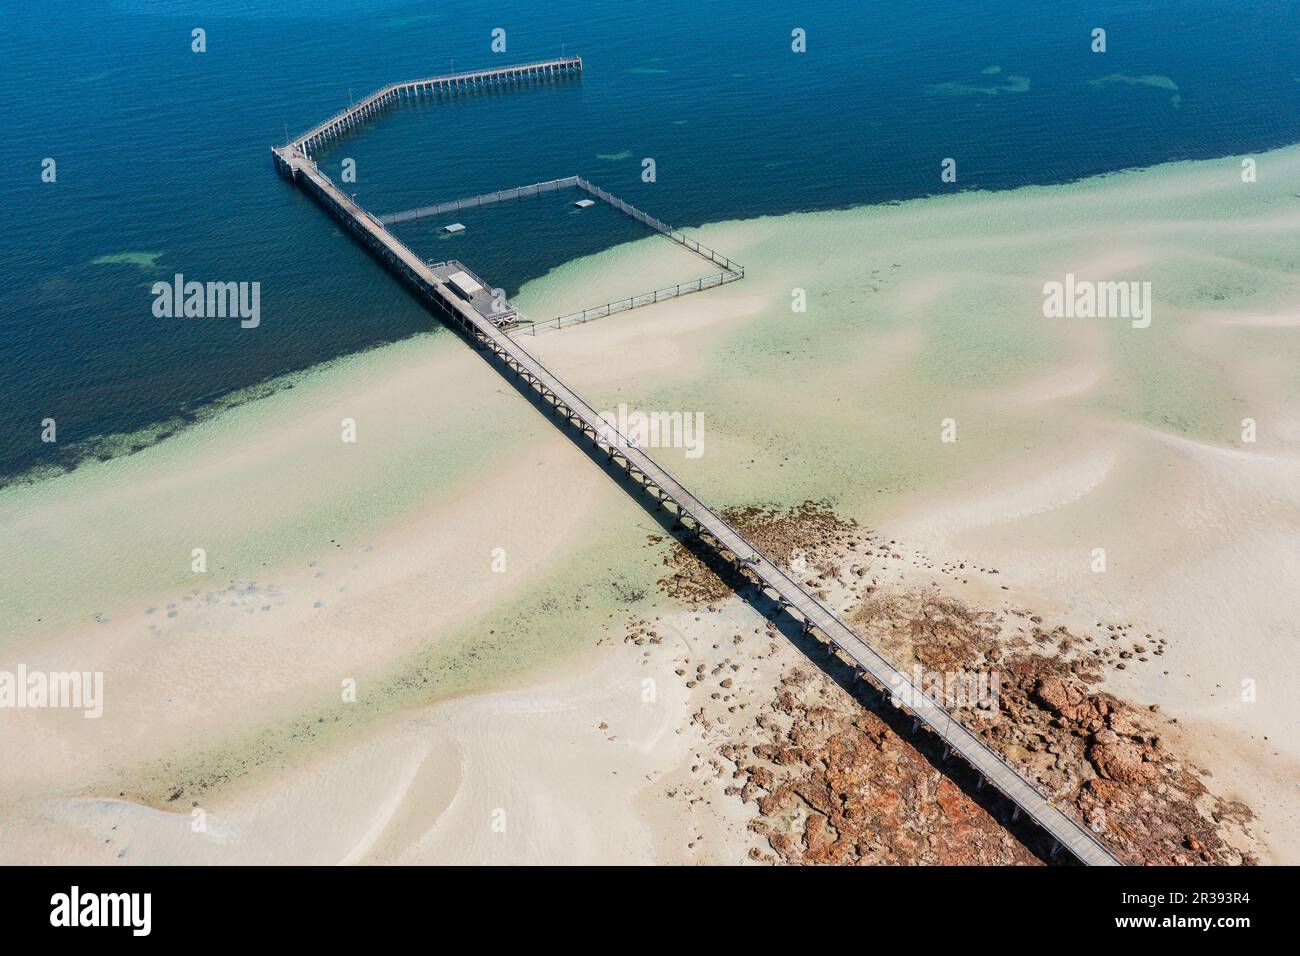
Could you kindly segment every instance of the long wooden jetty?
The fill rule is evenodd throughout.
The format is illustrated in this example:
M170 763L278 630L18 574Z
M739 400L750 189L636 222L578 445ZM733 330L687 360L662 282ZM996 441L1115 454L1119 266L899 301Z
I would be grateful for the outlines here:
M457 294L439 274L336 186L297 143L272 149L277 169L300 186L444 320L474 344L504 373L516 376L554 411L576 441L588 441L656 501L656 506L673 512L683 532L704 542L810 632L819 632L828 642L853 661L860 675L884 695L904 702L905 709L943 741L945 758L957 754L1014 805L1016 817L1023 812L1061 847L1085 864L1118 865L1120 861L1090 832L1057 808L1030 782L870 646L801 585L658 464L647 453L612 430L610 425L577 393L471 303Z
M339 137L355 126L403 102L442 95L554 79L563 79L581 75L582 58L574 56L487 70L472 71L391 84L380 89L286 143L285 148L295 147L308 155L323 145Z

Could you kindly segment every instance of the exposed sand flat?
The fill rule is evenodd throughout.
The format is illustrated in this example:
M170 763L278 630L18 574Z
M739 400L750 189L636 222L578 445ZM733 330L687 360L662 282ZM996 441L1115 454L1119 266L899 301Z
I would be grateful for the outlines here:
M667 631L690 628L697 639L676 638L669 652L648 658L620 645L573 658L577 674L516 690L471 696L405 712L376 723L364 736L324 752L285 773L201 801L201 825L190 806L166 812L121 799L59 798L24 807L10 816L10 837L0 849L0 862L24 861L159 864L579 863L736 862L749 842L744 807L727 801L693 804L664 799L664 790L690 788L682 773L701 737L685 723L690 696L671 670L676 657L700 655L699 640L720 641L751 615L747 608L734 604L701 626L683 614L672 615Z
M0 747L42 756L13 763L0 782L0 800L21 800L33 794L124 793L151 803L176 802L299 758L313 747L411 704L550 671L585 640L584 628L640 601L626 575L645 578L644 513L541 415L530 409L474 354L446 336L416 340L305 376L294 388L240 407L131 458L86 467L58 480L5 492L0 521L6 528L3 568L7 586L0 670L103 671L104 716L86 720L79 712L5 709L0 715ZM191 571L191 547L202 545L209 555L206 573ZM356 445L339 440L344 416L358 422ZM344 681L356 682L356 704L343 702Z
M596 469L576 466L564 444L546 443L529 457L531 487L556 502L543 514L516 492L517 481L509 469L489 476L452 502L435 506L360 549L351 547L278 574L267 584L239 581L229 588L175 596L176 618L141 610L48 639L24 658L29 667L50 671L74 668L106 671L111 699L101 720L64 720L54 727L44 712L31 710L9 713L0 730L51 752L50 760L15 766L0 788L72 786L114 764L156 757L212 731L249 729L245 715L285 712L339 698L341 680L350 678L371 689L397 661L416 654L440 633L449 634L548 574L546 564L561 559L588 522L597 521L617 491ZM491 573L491 549L505 549L508 573Z
M644 708L636 655L586 653L654 596L660 550L644 545L654 521L477 356L449 336L428 336L347 360L136 455L0 495L1 665L105 670L107 702L100 722L48 711L0 712L0 748L29 755L0 782L1 861L554 862L742 859L753 840L725 810L684 811L661 792L690 778L689 707ZM1219 791L1250 802L1273 860L1297 862L1296 587L1300 532L1300 345L1292 320L1300 292L1300 246L1295 227L1300 148L1260 156L1260 182L1242 185L1235 158L1131 172L1073 184L706 226L698 238L747 266L743 283L523 340L596 407L704 413L704 456L663 448L656 459L715 506L821 501L935 557L997 568L1013 598L1083 627L1116 619L1169 639L1161 664L1113 676L1113 692L1180 718L1190 752L1213 773ZM523 289L518 304L538 319L557 313L589 277L611 298L643 290L643 276L667 274L681 250L656 237L570 264ZM1044 319L1042 285L1065 277L1153 283L1152 327L1134 330L1127 319ZM684 641L706 641L718 622L682 616ZM187 829L194 800L210 814L202 841ZM189 554L206 546L210 571L197 583ZM339 442L342 418L358 421L358 443ZM358 703L340 703L343 678L358 679ZM745 627L753 613L737 605L725 627ZM490 571L494 547L507 551L508 573ZM689 854L681 838L693 828L706 837ZM1256 419L1257 441L1242 443L1245 417ZM491 830L492 810L506 810L506 832ZM1256 701L1241 700L1242 679L1256 681ZM945 419L954 420L957 442L940 441ZM807 312L790 310L796 288L806 293ZM678 690L659 681L665 707ZM1108 569L1091 570L1099 546Z
M1219 789L1256 809L1275 863L1294 859L1300 840L1294 783L1300 773L1300 750L1291 732L1297 719L1292 689L1300 679L1296 650L1300 540L1300 461L1213 447L1150 432L1144 441L1115 443L1122 466L1099 472L1096 460L1083 457L1041 479L1009 480L961 504L945 501L884 526L887 532L977 564L997 567L1021 601L1057 612L1083 631L1096 619L1118 619L1170 640L1160 668L1115 675L1109 680L1115 692L1128 699L1153 704L1185 721L1188 753L1212 771ZM1092 570L1096 547L1106 548L1104 574ZM1047 478L1062 497L1050 507L1046 505ZM1163 490L1156 496L1149 491L1156 480Z
M1099 364L1089 361L1084 361L1051 370L1041 378L1031 382L1014 393L1012 397L1029 405L1053 402L1085 394L1097 386L1106 372Z

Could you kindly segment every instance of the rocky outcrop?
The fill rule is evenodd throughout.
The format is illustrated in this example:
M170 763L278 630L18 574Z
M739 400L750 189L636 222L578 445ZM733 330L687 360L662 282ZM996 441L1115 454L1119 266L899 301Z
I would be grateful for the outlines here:
M854 629L905 673L917 665L929 672L997 672L997 698L959 711L962 722L1027 776L1055 805L1074 816L1126 862L1137 864L1250 864L1249 807L1214 796L1198 770L1168 742L1171 721L1098 690L1108 670L1142 665L1164 654L1167 638L1136 633L1131 623L1096 623L1096 630L1078 634L1027 609L971 607L930 581L923 587L896 583L907 566L961 580L975 573L998 575L998 570L931 561L839 519L824 505L810 503L786 513L752 509L727 514L748 537L810 587L837 585L852 594L839 608ZM766 837L775 859L794 863L1027 863L1036 859L996 818L943 775L917 747L927 747L925 735L905 741L881 718L821 672L787 672L765 708L732 742L737 785L729 790L757 808L753 827ZM732 584L709 568L701 557L677 544L665 560L672 572L659 584L670 594L703 604L728 595Z
M1036 863L1034 855L1009 835L1000 823L874 714L859 707L843 690L820 675L797 669L785 675L769 706L780 717L752 725L760 735L749 751L733 751L741 785L731 791L754 803L759 816L750 826L765 837L777 860L797 864L912 864L955 865Z

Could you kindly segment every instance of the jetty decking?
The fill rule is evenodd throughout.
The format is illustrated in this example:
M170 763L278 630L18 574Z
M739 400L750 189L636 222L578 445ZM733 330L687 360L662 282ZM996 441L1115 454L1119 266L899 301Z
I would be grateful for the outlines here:
M522 379L577 436L583 436L675 516L679 525L714 548L717 553L811 631L816 631L856 664L860 674L883 693L913 703L904 708L945 742L945 754L956 753L1024 813L1057 843L1084 864L1116 865L1120 862L1096 837L1056 808L1028 781L943 708L930 702L910 678L883 658L811 594L640 449L626 442L587 402L506 333L454 291L439 273L391 234L379 220L360 207L319 170L308 154L295 142L273 150L276 168L308 192L376 257L435 311L506 370Z

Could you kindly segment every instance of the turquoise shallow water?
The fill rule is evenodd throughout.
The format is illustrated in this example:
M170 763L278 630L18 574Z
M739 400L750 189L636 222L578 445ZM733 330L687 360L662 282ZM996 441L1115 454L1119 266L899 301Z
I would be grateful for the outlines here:
M706 451L694 460L675 447L656 452L656 459L713 506L796 505L808 498L829 501L843 514L875 524L939 494L955 501L989 475L1030 474L1070 449L1079 455L1099 429L1119 442L1146 428L1218 447L1239 447L1243 417L1265 420L1258 447L1279 450L1292 445L1300 343L1292 317L1300 294L1297 182L1300 146L1259 155L1263 179L1247 185L1235 158L1161 165L1062 185L929 198L897 204L714 224L699 229L700 240L738 255L748 266L745 281L688 300L526 342L598 408L633 407L703 413ZM1069 272L1152 283L1151 325L1135 330L1128 319L1050 319L1043 316L1043 284ZM524 287L524 307L568 296L589 276L638 274L651 250L631 244L566 266ZM790 309L795 287L807 292L807 313ZM940 442L941 422L956 422L958 441ZM673 309L701 308L687 326L671 317ZM635 335L620 334L618 323L636 323Z
M307 200L273 175L266 148L386 81L578 52L588 65L582 82L462 101L390 117L321 157L328 167L355 159L359 200L385 211L577 172L678 225L891 201L942 191L1064 181L1113 169L1265 148L1300 139L1300 6L1290 1L1243 7L1229 2L1116 4L1089 10L1022 0L870 9L824 0L798 7L766 1L723 11L680 0L649 6L608 2L429 5L378 0L281 3L74 0L53 10L31 5L8 11L0 44L7 135L0 144L7 225L0 265L0 477L131 447L91 439L153 427L145 443L185 423L215 398L328 359L427 330L430 317ZM591 218L583 230L555 235L529 224L483 222L461 246L474 269L509 292L560 263L628 239L626 223ZM180 272L192 279L262 283L262 323L255 331L221 320L159 320L151 314L150 284ZM1100 22L1110 31L1108 53L1090 54L1087 34ZM939 183L939 160L958 158L958 183ZM494 26L507 30L507 51L495 56L488 47ZM58 421L58 443L38 441L46 416ZM794 26L807 32L807 53L789 49ZM657 160L657 182L640 180L644 157ZM46 157L57 162L57 183L39 179ZM206 29L207 52L190 51L195 28Z

